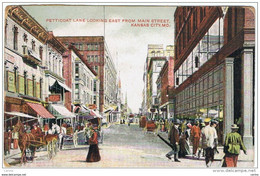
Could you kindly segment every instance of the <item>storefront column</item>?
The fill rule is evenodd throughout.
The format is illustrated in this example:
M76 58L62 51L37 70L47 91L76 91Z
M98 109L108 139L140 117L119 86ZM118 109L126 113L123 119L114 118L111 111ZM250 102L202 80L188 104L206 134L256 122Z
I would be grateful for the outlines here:
M253 69L254 71L253 64L254 59L253 52L253 48L246 48L243 50L242 59L242 69L243 67L242 78L243 82L242 83L242 89L243 93L242 100L242 115L244 127L243 132L244 130L243 139L246 148L252 148L253 146L253 139L252 135L253 125L253 116L254 118L253 111L253 103L254 99L253 92L254 85L253 84Z
M224 128L224 135L225 137L227 133L231 132L231 125L234 124L234 58L233 58L230 57L225 59L225 98L225 113Z

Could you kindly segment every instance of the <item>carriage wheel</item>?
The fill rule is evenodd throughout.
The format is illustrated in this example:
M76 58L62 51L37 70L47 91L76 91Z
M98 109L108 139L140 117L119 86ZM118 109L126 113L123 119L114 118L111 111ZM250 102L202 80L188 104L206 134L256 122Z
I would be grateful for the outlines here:
M52 142L52 152L55 156L57 153L57 147L58 149L57 144L57 139L53 139Z
M48 158L51 159L52 157L52 145L51 140L49 143L48 141L47 148Z

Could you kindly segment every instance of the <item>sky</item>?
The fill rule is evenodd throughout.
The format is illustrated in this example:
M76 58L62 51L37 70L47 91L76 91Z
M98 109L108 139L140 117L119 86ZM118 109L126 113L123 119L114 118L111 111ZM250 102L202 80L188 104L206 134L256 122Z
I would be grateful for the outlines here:
M144 86L143 78L144 68L144 64L147 56L148 44L163 44L164 48L168 45L174 45L174 18L175 6L92 6L83 5L79 6L60 6L62 5L50 6L45 5L43 6L35 5L33 6L23 6L25 10L45 28L49 31L53 31L55 36L105 36L105 40L121 79L123 98L127 94L128 105L134 113L138 113L140 107L142 102L142 93ZM99 22L105 18L107 22Z

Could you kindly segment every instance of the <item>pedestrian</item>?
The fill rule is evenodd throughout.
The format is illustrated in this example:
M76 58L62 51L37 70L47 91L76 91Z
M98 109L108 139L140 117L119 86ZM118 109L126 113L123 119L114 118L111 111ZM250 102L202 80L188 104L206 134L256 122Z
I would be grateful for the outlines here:
M201 153L202 150L202 155L204 158L205 154L205 149L202 148L202 146L201 142L199 142L198 152L198 159L200 159ZM205 124L203 121L201 124L199 120L200 126L199 124L200 130L200 131L204 130L205 126ZM200 132L200 137L199 141L201 140L201 134Z
M101 159L98 146L98 136L97 132L98 128L96 124L94 124L93 127L91 134L91 137L89 139L89 146L90 144L88 154L86 160L86 162L97 162L101 160Z
M38 124L34 124L33 126L33 130L32 128L31 133L35 135L39 135L43 133L42 132L41 129L36 125Z
M214 160L214 150L216 149L217 145L217 133L215 128L217 124L217 122L215 121L211 121L212 125L211 127L210 124L210 118L206 118L204 121L206 126L202 129L201 134L201 138L200 140L202 148L205 149L205 158L206 166L209 167L210 167Z
M179 143L180 146L179 157L185 157L186 155L190 155L190 150L188 142L189 138L190 134L189 136L189 131L188 126L182 129L185 131L181 132Z
M172 150L166 154L166 157L170 159L171 159L171 157L174 153L174 161L177 162L181 162L178 160L179 146L179 131L178 129L180 124L180 120L178 119L177 118L174 122L174 124L171 129L169 133L169 138L170 142L172 145Z
M238 132L239 127L235 124L234 123L231 127L231 133L228 133L225 139L224 147L224 151L225 155L224 158L224 162L222 166L223 167L237 167L238 156L240 152L240 150L243 150L244 154L247 154L246 149L246 148L243 143L241 135Z
M77 147L78 143L78 130L76 129L73 135L73 141L74 147Z
M197 120L193 126L191 130L191 140L193 147L193 157L195 157L197 152L197 150L199 146L199 144L201 132L199 125L200 125L199 121ZM198 157L199 159L199 156Z
M45 135L49 134L48 133L49 127L48 123L45 123L44 128Z
M64 141L64 137L67 133L67 129L63 126L61 127L60 128L60 132L58 136L59 136L59 145L60 151L62 149Z
M15 132L12 132L13 146L14 149L18 149L18 144L19 134L16 130Z

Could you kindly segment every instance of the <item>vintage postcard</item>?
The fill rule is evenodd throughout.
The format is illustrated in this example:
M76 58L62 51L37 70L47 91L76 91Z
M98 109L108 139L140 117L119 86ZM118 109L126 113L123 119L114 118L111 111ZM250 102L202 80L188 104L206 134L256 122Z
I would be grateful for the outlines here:
M3 72L2 123L3 138L2 143L3 168L6 176L14 174L7 172L13 169L26 169L31 168L40 169L135 168L152 169L156 168L214 170L213 174L246 173L252 175L257 174L257 140L256 75L257 71L256 52L257 3L216 4L168 3L37 3L6 3L2 3L3 27L2 68Z

